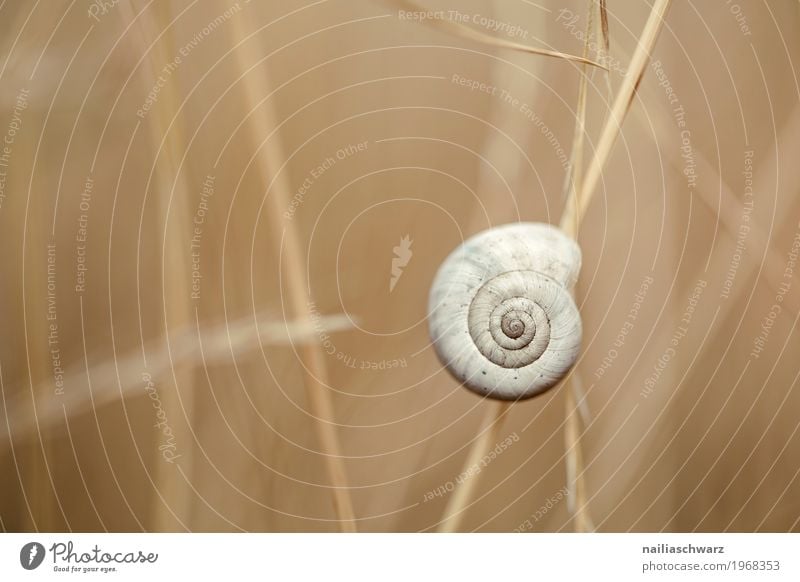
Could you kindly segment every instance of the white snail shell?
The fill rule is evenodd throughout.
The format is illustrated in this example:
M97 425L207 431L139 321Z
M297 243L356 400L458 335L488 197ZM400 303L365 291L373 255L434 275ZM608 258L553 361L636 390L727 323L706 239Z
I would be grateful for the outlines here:
M429 303L429 324L431 337L438 356L451 373L469 389L482 395L503 400L515 400L533 397L556 385L572 367L579 354L582 330L580 316L570 291L577 278L581 262L581 253L577 244L556 227L540 223L516 223L486 230L470 238L450 254L441 266L433 282Z

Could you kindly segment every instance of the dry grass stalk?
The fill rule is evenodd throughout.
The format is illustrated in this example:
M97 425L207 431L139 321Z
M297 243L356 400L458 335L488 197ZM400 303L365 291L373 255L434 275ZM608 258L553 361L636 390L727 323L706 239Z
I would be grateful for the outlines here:
M589 59L584 56L583 57L546 49L538 48L495 37L481 32L463 24L445 19L425 19L424 23L438 30L452 34L459 37L475 41L491 47L513 50L536 55L562 59L596 67L602 69L606 69L605 65ZM408 0L391 0L392 4L405 10L411 12L425 11L423 7Z
M31 399L38 395L52 393L52 386L34 385L34 377L42 370L47 370L50 366L46 352L30 347L47 345L46 328L28 315L30 298L42 293L47 284L40 271L28 265L36 263L45 252L44 244L54 241L48 222L51 215L50 205L39 196L31 196L35 168L46 148L42 148L42 141L47 132L41 130L36 145L32 140L36 135L30 137L18 136L16 140L16 156L33 160L29 169L20 162L18 171L9 172L7 178L9 189L20 193L27 192L23 230L25 234L21 256L22 315L24 323L24 343L17 357L25 356L24 377L20 375L20 387L14 392L20 396L24 392L26 404L25 411L29 413ZM70 526L53 480L53 473L49 460L54 457L54 442L43 426L37 430L38 442L32 443L19 457L11 450L20 486L24 485L25 511L23 518L27 531L46 531ZM28 55L42 49L39 38L34 37L30 31L56 25L57 10L48 15L38 12L35 5L20 4L2 7L5 33L0 43L0 55L4 55L0 69L4 90L0 99L5 109L11 107L14 82L21 82L30 89L35 78L34 69L26 59ZM5 257L10 265L13 259L10 255ZM2 388L3 396L8 388ZM32 262L29 256L36 256Z
M26 235L22 253L22 302L25 332L24 350L27 372L26 384L31 388L31 397L52 393L52 388L41 387L38 391L34 390L34 374L40 370L46 370L50 365L46 351L31 347L47 345L47 330L44 325L40 325L30 296L36 293L43 294L47 284L43 272L28 266L36 263L31 257L45 256L44 241L55 241L49 226L49 211L41 197L30 196L33 179L33 174L29 183L25 186L29 192L25 217L25 227ZM32 506L33 510L29 515L31 525L38 531L46 531L65 524L69 530L69 520L64 511L53 477L54 470L50 461L57 458L55 446L50 432L42 427L37 427L37 443L31 443L22 470L29 483L29 494L33 500ZM46 133L42 130L36 150L38 156L42 136ZM33 150L33 143L26 142L25 146ZM35 157L31 167L36 165Z
M250 316L217 325L205 332L200 332L196 324L191 324L163 339L143 346L148 355L148 370L153 380L158 380L170 373L171 367L191 368L229 364L232 353L240 359L257 352L261 345L293 345L318 341L319 331L315 325L288 324L276 321L266 313L254 318ZM35 418L27 412L29 401L27 394L7 403L9 430L0 432L0 448L10 445L12 437L17 440L25 438L37 428L48 429L59 425L66 414L71 418L122 399L141 395L141 348L136 348L130 353L96 364L91 364L92 393L72 389L59 397L54 397L48 381L42 381L33 392L44 395L37 398L35 405L37 414ZM353 320L344 315L324 316L315 323L328 334L353 328ZM86 378L86 368L81 361L64 372L64 384L74 386L81 386ZM167 344L173 345L169 358Z
M274 237L274 248L283 250L282 262L286 270L285 274L290 316L303 326L312 322L310 302L299 233L294 222L282 220L283 212L289 205L290 190L285 173L277 173L284 157L274 136L260 147L257 167L261 173L261 181L265 188L269 185L267 215L272 222L270 230ZM302 364L307 397L333 494L334 505L341 531L356 532L355 517L335 422L334 410L328 386L328 373L324 355L319 342L301 344L297 351ZM277 125L275 114L268 105L260 102L270 92L263 72L248 70L263 57L257 49L257 39L250 39L239 18L231 19L231 38L236 48L234 54L239 73L243 78L244 96L247 110L252 119L247 125L254 145L259 146L264 136L270 135Z
M603 49L607 55L610 50L610 41L608 19L607 8L607 4L606 0L599 0L598 4L600 31L603 44Z
M584 140L586 131L586 118L588 83L587 71L586 66L582 64L576 110L576 121L574 129L572 146L564 184L564 199L568 200L577 196L577 191L581 182L583 161ZM583 53L584 56L588 55L591 30L593 21L592 10L595 0L590 0Z
M610 49L610 38L606 0L600 0L598 4L599 18L599 34L603 42L599 47L599 58L600 62L605 64L609 61ZM606 69L604 72L607 91L607 100L610 102L613 92L611 84L611 80L610 69Z
M568 499L568 510L573 514L575 530L579 532L589 531L591 522L585 495L586 490L584 473L583 458L580 440L581 431L580 418L576 409L576 400L573 391L580 384L573 379L568 383L565 400L565 450L568 488L572 494ZM586 118L588 83L588 74L585 64L581 68L576 115L576 120L569 164L565 179L564 200L570 200L575 198L582 185L582 176L583 154L586 129ZM593 16L596 0L590 0L589 4L584 45L584 56L588 55L594 19ZM604 3L599 4L601 26L607 36L607 23L604 11Z
M159 227L164 236L162 264L164 321L165 333L172 327L183 327L193 320L192 307L186 299L189 295L189 273L174 273L166 277L167 265L172 269L189 264L188 248L190 216L188 196L190 188L185 177L178 169L185 143L182 119L178 113L181 101L173 84L166 84L154 109L152 123L147 124L156 157L153 170L155 186L149 190L156 193ZM149 85L157 80L160 63L169 61L174 44L172 36L172 14L170 5L162 3L155 6L153 15L142 13L132 36L139 52L151 55L141 62ZM170 505L166 513L160 503L154 503L150 522L154 531L173 531L177 520L181 528L189 527L182 521L190 516L193 496L188 493L185 481L175 467L162 461L159 457L153 465L154 481L160 498ZM171 369L173 390L165 390L161 397L166 410L182 410L185 423L190 427L194 417L194 374L175 362ZM190 477L194 463L191 444L183 449L181 456L181 471ZM120 14L125 22L131 22L137 17L130 5L124 4L120 6ZM170 211L176 219L171 224L169 219ZM167 341L165 348L170 355L171 346ZM181 386L185 387L183 394L179 392Z
M577 120L566 190L569 196L561 222L561 228L576 238L597 182L622 126L623 120L629 109L647 65L653 47L660 31L670 0L662 0L655 3L638 43L637 50L633 57L600 138L595 156L587 172L586 180L582 182L580 170L585 129L587 74L584 66L579 90ZM581 433L579 416L576 412L576 401L572 390L568 388L565 401L565 443L569 486L575 492L574 513L575 531L590 531L594 529L588 508L582 450L580 442ZM610 46L605 0L600 0L598 6L601 35L606 56ZM584 49L584 54L588 52L593 10L590 6Z
M609 117L601 133L595 154L587 170L585 179L579 192L568 200L561 222L561 228L573 237L577 237L580 224L590 203L604 166L608 159L621 130L624 119L629 110L663 24L665 15L672 0L655 0L622 83L612 106Z
M564 437L567 479L567 487L571 494L567 497L568 509L573 516L575 532L590 532L594 530L594 526L589 509L581 437L580 406L577 393L581 390L576 385L580 383L577 374L573 373L570 379L567 383L565 395L565 424Z
M476 438L473 442L464 465L466 469L476 466L497 441L502 424L512 404L504 401L490 400L487 404L484 418ZM470 503L478 480L476 474L468 470L464 472L467 476L454 490L447 503L444 515L444 519L441 523L439 531L444 532L454 532L458 531L466 511Z

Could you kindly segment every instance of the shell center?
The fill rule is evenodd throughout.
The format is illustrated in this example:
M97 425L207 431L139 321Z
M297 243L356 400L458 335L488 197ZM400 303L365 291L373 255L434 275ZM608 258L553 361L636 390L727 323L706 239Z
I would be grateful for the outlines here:
M502 317L501 327L504 334L511 339L516 339L522 336L526 330L525 322L519 318L514 316L508 317Z

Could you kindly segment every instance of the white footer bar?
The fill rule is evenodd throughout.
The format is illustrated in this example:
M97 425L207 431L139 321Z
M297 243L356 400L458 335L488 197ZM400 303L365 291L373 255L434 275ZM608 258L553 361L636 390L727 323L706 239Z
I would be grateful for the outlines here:
M737 580L800 581L800 534L350 534L4 534L0 536L0 580L165 580L175 577L197 576L204 580L224 576L229 581L256 579L261 580L387 581L420 582L437 579L465 581L512 580Z

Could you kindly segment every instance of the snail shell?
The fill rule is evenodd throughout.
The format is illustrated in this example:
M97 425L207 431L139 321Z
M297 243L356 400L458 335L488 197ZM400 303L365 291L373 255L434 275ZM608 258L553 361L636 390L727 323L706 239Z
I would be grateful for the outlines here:
M436 353L449 371L469 389L481 395L504 400L526 399L540 394L559 382L576 361L580 348L582 329L580 316L570 291L580 271L581 253L577 244L556 227L540 223L516 223L486 230L470 238L450 254L441 266L434 280L429 299L429 327Z

